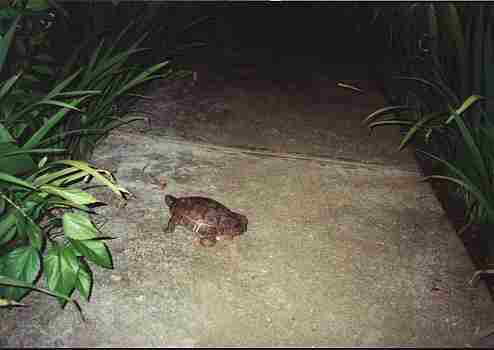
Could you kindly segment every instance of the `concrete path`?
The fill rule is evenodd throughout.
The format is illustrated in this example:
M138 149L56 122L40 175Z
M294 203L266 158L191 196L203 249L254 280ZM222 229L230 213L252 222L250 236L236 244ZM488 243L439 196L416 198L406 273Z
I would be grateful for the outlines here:
M0 346L120 346L124 347L193 346L459 346L473 343L476 331L494 323L492 303L483 284L474 289L466 285L474 270L464 248L447 221L428 184L422 183L410 155L392 153L389 144L399 136L391 133L367 140L367 159L358 151L343 150L344 143L305 155L289 146L273 149L269 144L254 148L232 142L249 136L239 133L219 139L220 129L202 133L204 140L187 141L181 131L197 132L199 128L181 127L177 118L173 129L157 129L144 133L129 130L116 132L95 152L94 163L113 171L121 183L136 196L124 207L119 207L112 196L104 192L101 199L112 204L102 211L109 217L103 232L119 238L110 242L115 264L113 272L94 267L95 286L91 303L82 303L88 321L82 324L76 311L70 305L64 312L58 308L56 301L34 293L24 300L32 307L0 311ZM179 227L172 235L161 232L169 216L163 200L165 192L175 195L202 195L214 198L249 218L248 232L234 241L220 241L215 247L203 248L192 246L193 234ZM354 108L340 137L356 146L361 142L350 137L361 132L356 115L364 116L377 106L368 105ZM315 147L302 142L294 142L293 148ZM153 179L166 181L164 191ZM287 133L280 133L279 145ZM328 133L339 133L337 126Z

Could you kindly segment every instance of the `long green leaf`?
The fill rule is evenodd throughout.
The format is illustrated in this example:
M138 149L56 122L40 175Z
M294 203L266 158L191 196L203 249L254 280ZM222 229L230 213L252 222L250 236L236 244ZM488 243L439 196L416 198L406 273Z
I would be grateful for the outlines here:
M62 108L46 122L44 124L22 147L22 149L31 149L36 147L42 140L45 136L47 134L51 131L51 129L55 127L60 121L70 110L69 108ZM85 96L72 101L72 106L74 107L84 100L87 96Z
M17 81L20 77L21 75L20 73L13 76L3 83L1 88L0 91L0 100L7 94Z
M21 18L21 16L17 16L12 22L8 31L5 36L1 39L0 44L0 72L3 71L3 67L5 63L10 46L18 23Z
M16 142L6 127L1 123L0 124L0 142L3 143L14 143Z
M84 205L93 204L98 202L95 197L79 188L65 188L56 186L48 185L44 185L39 188L39 190L50 194L55 195L80 205Z
M112 74L111 68L116 69L118 68L118 64L124 62L130 55L147 50L145 49L137 49L133 50L129 50L121 53L104 62L93 71L91 73L87 80L83 86L87 86L92 79L96 78L100 78L106 75Z
M104 43L104 38L103 38L98 46L94 51L91 56L88 64L86 68L85 69L82 80L80 85L83 86L87 86L88 82L91 80L92 76L93 68L95 65L99 55Z
M447 101L453 101L454 104L457 104L458 102L456 95L452 94L449 90L445 90L442 85L435 82L432 82L425 79L419 77L397 76L398 77L394 77L394 79L401 80L405 80L417 82L432 89L433 91L437 92L441 96Z
M2 172L7 173L13 175L23 174L28 173L36 169L36 164L33 160L28 154L22 153L23 152L15 142L0 142L0 168ZM20 153L18 155L11 155L16 153Z
M462 138L466 145L468 151L472 157L473 165L474 165L473 169L477 171L478 176L478 180L482 182L484 188L490 185L488 180L490 175L487 168L482 155L475 142L470 132L464 123L460 115L454 112L454 119L460 130Z
M51 105L65 108L73 110L80 112L81 111L79 108L75 107L68 103L62 102L64 101L48 100L43 100L38 103L33 104L33 106L40 105Z
M485 100L486 98L482 96L478 95L472 95L466 99L459 108L455 111L456 115L462 115L462 114L476 103L482 100ZM446 120L446 124L449 124L455 118L455 114L454 113Z
M115 96L119 96L138 85L150 80L160 78L157 76L150 76L152 73L160 69L165 66L170 62L166 61L159 64L153 66L140 74L118 90L115 94Z
M454 176L431 175L423 179L426 180L432 178L444 179L456 183L464 188L474 196L488 212L491 218L494 220L494 208L492 205L492 200L487 199L486 196L492 195L492 189L486 191L479 189L475 183L459 169L452 164L436 156L424 151L419 152L445 165L454 175Z
M400 126L398 125L410 126L414 125L414 123L410 121L404 120L383 120L385 121L380 121L371 123L368 127L371 129L375 128L376 126L389 125L395 125Z
M494 208L491 201L490 201L484 196L484 192L480 191L477 187L470 183L465 182L453 177L438 175L432 175L425 178L423 180L436 179L441 179L449 181L457 184L473 195L481 204L484 209L489 213L490 218L494 223Z
M8 174L6 173L0 172L0 182L4 182L13 185L15 185L27 188L32 190L36 190L36 187L30 183L19 178Z
M445 112L438 112L434 113L431 113L423 117L413 125L404 137L400 143L399 148L400 150L404 148L408 143L423 126L432 120L433 120L440 117L445 115Z
M382 108L377 110L366 117L362 122L363 124L368 123L375 118L384 116L384 115L397 113L403 111L413 111L413 108L407 105L401 105L397 106L391 106Z
M39 186L44 185L50 183L58 178L65 177L74 173L81 173L81 178L87 176L82 173L80 169L74 167L70 167L54 172L49 172L39 176L36 173L33 183L35 186ZM44 168L40 170L40 174L51 167L51 163ZM58 183L55 185L59 186L62 185Z
M52 163L53 165L58 164L64 164L76 168L80 169L92 176L105 185L111 189L116 194L123 197L123 193L129 195L131 194L124 188L107 179L107 178L100 174L100 170L95 169L83 162L76 161L70 160L61 160Z
M0 158L4 158L16 155L25 154L38 154L38 153L42 154L55 153L59 153L66 152L66 149L46 148L38 148L40 149L24 150L16 151L5 153L0 152Z

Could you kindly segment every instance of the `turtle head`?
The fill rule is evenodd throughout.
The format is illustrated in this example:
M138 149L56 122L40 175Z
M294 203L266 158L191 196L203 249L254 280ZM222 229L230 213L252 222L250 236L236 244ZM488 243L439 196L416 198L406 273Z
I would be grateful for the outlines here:
M238 220L237 223L237 230L241 233L243 233L247 231L248 221L247 217L243 215L236 213L237 215Z
M165 202L167 205L167 206L171 208L175 204L177 199L174 196L170 195L165 195Z

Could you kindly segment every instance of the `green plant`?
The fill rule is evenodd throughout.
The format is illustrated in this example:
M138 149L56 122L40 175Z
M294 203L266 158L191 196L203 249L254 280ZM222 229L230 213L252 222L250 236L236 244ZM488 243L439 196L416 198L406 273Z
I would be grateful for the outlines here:
M168 65L169 61L162 62L144 70L125 64L131 56L147 49L137 48L147 35L146 33L127 49L117 49L117 45L131 26L130 23L110 46L102 40L97 48L92 53L88 63L81 69L81 75L68 86L72 89L89 91L98 90L102 93L94 96L84 104L83 110L72 113L67 123L65 123L63 132L72 134L65 139L65 146L69 149L72 156L76 158L88 158L98 141L113 129L123 124L142 119L137 117L117 117L114 112L114 105L125 98L142 96L131 92L137 87L148 81L160 78L179 78L184 72L175 72L170 68L163 74L153 74ZM64 71L72 72L76 60L69 60L68 64L64 67Z
M80 103L101 91L67 91L66 88L79 72L59 83L49 93L32 96L26 91L16 87L23 77L21 71L0 84L0 306L15 305L33 289L57 297L63 305L69 300L77 303L70 297L75 289L88 300L91 294L93 279L89 262L107 268L113 268L111 253L104 241L110 237L102 236L92 220L93 208L101 203L84 189L83 184L95 179L125 200L129 192L119 185L111 173L105 170L96 168L87 163L71 160L53 160L53 155L67 150L60 148L41 148L42 144L51 142L53 138L65 136L50 134L71 111L78 111ZM0 41L0 68L3 68L20 16L13 19L9 29ZM47 289L37 288L36 284L42 275L46 278Z
M472 92L484 96L493 96L494 90L494 56L492 23L491 19L494 13L494 8L491 4L483 3L470 4L462 3L451 3L414 2L399 4L395 6L375 6L373 24L380 24L387 39L389 53L394 53L394 58L398 62L400 73L430 80L444 86L449 86L459 100L465 100ZM472 110L468 122L475 125L480 122L482 112L480 108ZM490 114L489 105L481 106Z
M368 115L363 121L371 129L378 126L393 125L403 127L404 135L398 147L400 151L413 140L418 138L422 141L419 145L429 143L431 139L439 139L448 146L440 148L439 155L419 150L423 154L432 159L442 166L442 174L434 175L427 178L447 180L461 187L460 193L468 209L468 225L474 222L494 224L494 216L490 216L490 210L494 215L494 195L493 178L494 164L493 160L494 138L494 128L487 118L484 118L482 127L468 127L462 119L475 104L486 99L477 95L470 96L459 106L454 108L457 99L451 91L443 89L439 86L423 79L401 77L406 79L418 82L436 93L438 110L431 111L429 106L423 104L420 97L414 100L414 105L409 104L382 108Z
M458 149L455 158L447 160L427 152L418 151L443 165L446 171L442 174L428 176L423 180L434 179L446 180L457 185L462 189L463 195L467 209L468 224L460 232L467 226L474 223L490 226L494 225L494 125L486 117L481 128L468 128L462 117L463 112L484 98L474 95L465 100L460 107L455 110L450 110L450 115L445 124L455 123L461 136Z
M449 127L449 122L446 123L450 115L450 110L452 105L457 105L458 99L452 91L443 86L424 79L412 77L397 77L393 79L410 84L406 85L406 91L402 92L401 97L402 104L384 107L375 111L362 120L371 130L377 126L392 125L401 127L405 134L399 146L400 150L404 148L411 140L418 137L424 142L428 143L433 135L444 139L451 136L453 129ZM462 113L469 108L465 108Z

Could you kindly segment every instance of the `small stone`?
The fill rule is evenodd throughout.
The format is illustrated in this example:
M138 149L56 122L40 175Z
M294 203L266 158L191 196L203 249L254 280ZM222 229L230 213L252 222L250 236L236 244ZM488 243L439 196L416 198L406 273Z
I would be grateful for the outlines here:
M136 301L139 302L143 302L145 298L144 295L139 295L141 296L136 297Z

